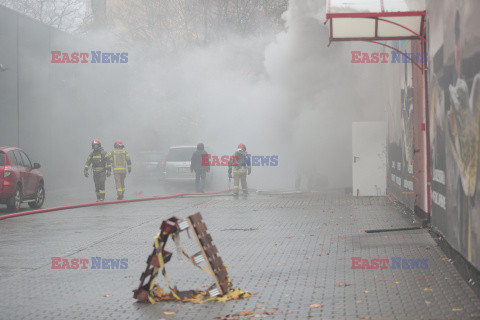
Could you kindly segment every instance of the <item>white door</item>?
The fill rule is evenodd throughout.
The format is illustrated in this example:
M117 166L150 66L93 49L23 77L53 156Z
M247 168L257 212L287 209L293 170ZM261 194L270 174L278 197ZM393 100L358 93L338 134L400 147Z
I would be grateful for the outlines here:
M352 170L353 196L382 196L386 194L386 127L385 122L352 122Z

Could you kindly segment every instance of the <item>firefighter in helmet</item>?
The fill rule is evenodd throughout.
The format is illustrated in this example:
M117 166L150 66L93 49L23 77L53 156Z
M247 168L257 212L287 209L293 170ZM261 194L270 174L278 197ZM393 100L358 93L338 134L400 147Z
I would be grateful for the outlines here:
M246 176L251 174L251 165L250 158L246 151L246 146L243 144L239 144L237 150L234 154L230 159L228 166L228 174L229 178L232 178L232 168L233 170L234 188L233 192L234 196L239 194L239 182L241 181L242 186L243 194L248 194L248 189L247 185Z
M85 164L84 174L87 179L89 174L88 172L90 165L92 166L93 176L97 198L97 202L105 200L105 181L107 176L108 178L111 174L111 168L109 162L107 158L107 154L102 147L99 140L96 139L92 141L92 147L93 151L89 155Z
M127 172L127 169L129 174L131 173L131 161L130 157L128 153L124 148L122 141L118 140L114 144L114 150L107 154L107 157L109 162L113 168L114 175L117 193L117 200L122 200L124 197L125 187L125 183L124 183Z

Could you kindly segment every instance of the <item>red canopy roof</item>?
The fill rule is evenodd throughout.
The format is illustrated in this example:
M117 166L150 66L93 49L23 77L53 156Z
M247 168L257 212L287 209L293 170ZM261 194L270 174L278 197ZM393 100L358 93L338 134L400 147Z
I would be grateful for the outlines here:
M424 39L424 18L426 13L425 6L425 1L415 0L326 0L327 4L326 17L330 27L330 42L335 41L376 40L405 40Z

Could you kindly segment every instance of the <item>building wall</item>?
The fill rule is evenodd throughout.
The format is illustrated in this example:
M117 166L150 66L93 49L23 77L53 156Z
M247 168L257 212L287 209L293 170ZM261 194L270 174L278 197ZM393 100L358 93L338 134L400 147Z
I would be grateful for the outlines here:
M412 66L408 63L390 63L386 68L386 76L389 80L389 99L387 103L387 111L388 115L387 120L388 125L387 142L388 157L387 166L387 193L392 194L411 209L414 210L415 204L414 181L414 108ZM403 41L393 43L400 51L411 52L411 42Z
M480 1L457 1L440 0L427 2L427 40L428 62L425 76L417 67L410 63L398 65L392 64L388 66L390 94L388 113L388 177L388 191L412 209L419 209L430 214L432 226L442 234L453 247L478 269L480 269L480 83L480 21L476 15L480 10ZM405 52L420 52L422 48L421 42L417 40L397 43L398 48ZM408 189L408 181L413 181L413 191ZM422 123L429 125L423 128Z
M127 86L127 70L125 65L79 64L52 64L51 51L56 50L69 53L76 52L89 52L93 50L103 50L99 46L89 43L0 6L0 63L8 69L0 73L0 145L17 146L23 149L31 156L32 160L41 164L47 188L74 187L83 182L82 177L83 164L89 152L91 139L108 136L117 125L111 121L116 115L112 110L126 110L128 101Z
M479 175L480 171L480 53L480 21L477 14L480 10L480 2L476 1L430 1L428 5L429 27L429 107L432 183L432 225L442 233L451 245L473 264L476 268L480 270L480 191Z

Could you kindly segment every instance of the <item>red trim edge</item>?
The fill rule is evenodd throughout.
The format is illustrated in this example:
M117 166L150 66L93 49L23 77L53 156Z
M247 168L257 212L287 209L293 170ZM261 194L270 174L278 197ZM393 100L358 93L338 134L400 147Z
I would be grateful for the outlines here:
M327 19L334 18L363 18L386 17L397 17L420 16L424 16L426 15L426 11L409 11L405 12L385 12L377 13L371 12L349 13L327 13L326 16Z

